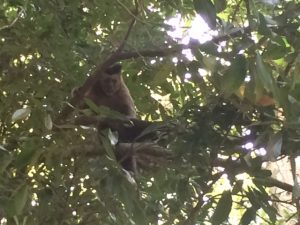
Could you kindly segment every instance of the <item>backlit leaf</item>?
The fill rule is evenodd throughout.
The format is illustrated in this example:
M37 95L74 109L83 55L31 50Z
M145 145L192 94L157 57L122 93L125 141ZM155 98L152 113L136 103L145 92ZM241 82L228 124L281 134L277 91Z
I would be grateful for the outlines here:
M211 221L213 225L218 225L225 221L228 217L231 210L232 204L232 195L230 191L224 191L219 201L212 217Z
M250 224L250 222L254 220L256 216L256 211L258 210L254 207L250 207L252 208L248 208L243 215L240 222L241 225L246 225Z
M200 14L200 16L204 19L207 24L211 29L215 29L216 27L216 9L213 3L209 0L194 0L194 5L196 12Z

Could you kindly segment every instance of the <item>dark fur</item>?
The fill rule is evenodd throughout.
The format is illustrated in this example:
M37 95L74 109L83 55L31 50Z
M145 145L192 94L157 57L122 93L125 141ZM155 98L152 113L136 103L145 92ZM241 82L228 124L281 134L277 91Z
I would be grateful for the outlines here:
M106 106L125 115L129 118L135 118L136 116L135 108L133 100L127 87L122 78L121 73L121 64L117 64L108 68L104 73L99 76L99 78L88 93L84 97L88 98L93 101L96 105L100 106L101 105ZM104 83L108 80L109 83Z

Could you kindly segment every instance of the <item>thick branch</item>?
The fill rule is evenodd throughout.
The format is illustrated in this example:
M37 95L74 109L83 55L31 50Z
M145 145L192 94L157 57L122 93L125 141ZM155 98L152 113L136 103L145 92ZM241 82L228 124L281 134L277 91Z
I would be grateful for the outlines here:
M254 178L254 182L258 182L263 185L269 187L276 187L288 192L292 193L293 191L293 186L287 183L282 182L274 178L270 177L266 178Z

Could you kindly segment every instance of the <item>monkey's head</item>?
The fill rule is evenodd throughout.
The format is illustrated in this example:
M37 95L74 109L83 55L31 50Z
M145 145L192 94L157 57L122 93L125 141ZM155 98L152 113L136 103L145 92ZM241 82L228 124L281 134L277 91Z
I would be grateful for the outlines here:
M101 76L100 81L101 88L105 95L109 96L113 96L120 88L122 84L121 70L121 66L120 64L116 64L112 66L108 68L107 68Z

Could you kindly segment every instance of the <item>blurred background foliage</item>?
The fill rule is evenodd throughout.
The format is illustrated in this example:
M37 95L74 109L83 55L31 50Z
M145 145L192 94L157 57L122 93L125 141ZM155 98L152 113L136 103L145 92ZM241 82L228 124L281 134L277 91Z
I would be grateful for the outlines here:
M189 0L185 1L123 0L1 0L0 8L0 224L32 225L45 224L209 224L296 224L300 217L299 153L300 71L299 46L300 2L277 0ZM137 53L139 57L128 57L122 60L124 79L135 101L139 118L151 121L163 121L169 132L157 132L159 144L172 152L172 159L155 168L151 167L135 174L123 170L114 158L109 135L102 134L100 141L93 130L72 125L72 117L60 124L63 129L56 129L55 119L69 99L73 88L82 85L95 68L117 49L122 43L134 16L135 22L122 53ZM286 161L280 169L289 168L284 176L287 180L278 179L271 165L285 157ZM86 153L90 147L99 148L99 154L92 156ZM191 30L203 32L197 37L190 38ZM210 36L204 41L201 36ZM137 7L138 15L133 13Z

